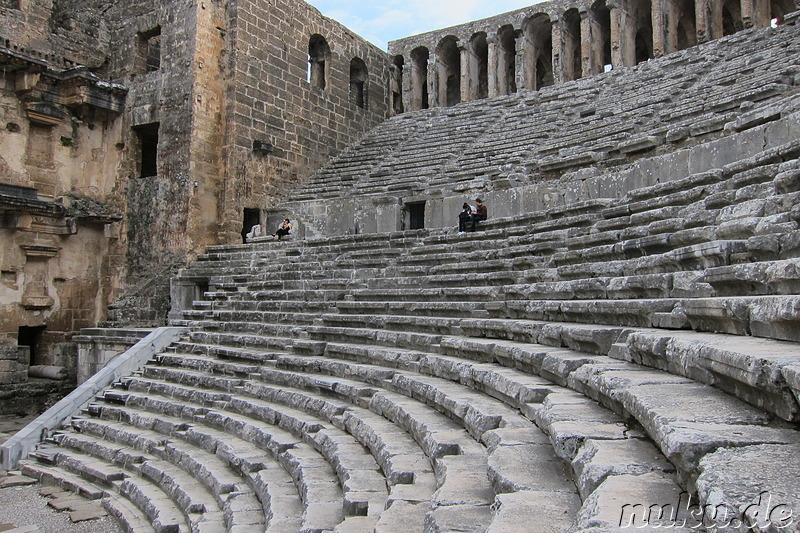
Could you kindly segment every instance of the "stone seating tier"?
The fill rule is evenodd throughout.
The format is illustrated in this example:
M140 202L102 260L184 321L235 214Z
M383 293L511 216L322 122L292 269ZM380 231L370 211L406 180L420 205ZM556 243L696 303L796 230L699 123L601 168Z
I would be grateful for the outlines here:
M396 116L367 137L289 197L290 201L361 194L382 194L392 186L423 192L459 193L458 186L475 178L496 176L505 166L516 166L524 170L515 179L532 180L554 172L601 162L606 168L627 163L631 154L711 135L724 135L762 124L798 109L796 95L800 70L792 59L800 50L797 26L791 25L776 29L745 31L750 41L731 36L625 69L541 90L476 101L449 108L430 109ZM376 171L351 173L343 166L347 160L371 161ZM393 123L398 123L395 135L387 136ZM383 137L387 140L381 152L377 147ZM753 42L757 42L758 52L753 52Z
M25 473L101 500L132 531L514 531L523 521L559 531L612 532L619 526L623 503L677 503L685 490L700 504L716 506L718 523L747 512L741 531L757 519L751 508L764 491L799 517L800 389L798 262L800 255L800 142L788 143L718 169L635 190L618 199L601 198L540 212L486 221L478 233L457 234L454 229L343 236L278 243L260 239L248 245L213 246L179 274L177 281L204 294L176 320L190 331L133 375L114 384L20 465ZM797 67L787 60L799 51L796 27L740 34L638 66L550 89L404 115L386 122L316 175L293 199L387 191L391 187L469 187L472 177L458 173L461 163L495 177L500 163L548 173L594 161L613 169L622 160L762 124L797 108ZM750 39L757 39L757 52L739 53ZM433 162L420 155L421 145L438 155Z

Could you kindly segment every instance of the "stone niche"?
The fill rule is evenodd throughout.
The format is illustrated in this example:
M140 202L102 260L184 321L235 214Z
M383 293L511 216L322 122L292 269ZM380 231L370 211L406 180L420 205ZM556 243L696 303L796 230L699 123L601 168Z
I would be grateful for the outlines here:
M55 257L59 251L58 247L43 245L22 245L26 258L26 263L24 269L24 286L21 306L26 309L43 309L50 308L55 300L49 295L49 272L48 265L49 259Z

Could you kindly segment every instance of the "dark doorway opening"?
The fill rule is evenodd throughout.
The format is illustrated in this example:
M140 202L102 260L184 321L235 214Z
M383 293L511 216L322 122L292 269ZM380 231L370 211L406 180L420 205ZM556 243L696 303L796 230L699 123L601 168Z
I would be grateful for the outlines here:
M425 201L406 204L407 218L408 223L407 226L409 230L423 229L425 226L424 222L425 220L425 203Z
M46 326L35 326L37 327L20 326L18 330L18 335L17 346L29 346L30 356L30 365L32 366L42 364L41 359L42 355L41 350L41 342Z
M254 226L260 224L260 209L256 208L244 208L243 213L243 225L241 233L243 243L246 242L246 234L250 232Z
M146 124L148 125L137 126L135 130L138 136L140 152L140 177L152 177L157 176L157 160L159 132L159 123Z

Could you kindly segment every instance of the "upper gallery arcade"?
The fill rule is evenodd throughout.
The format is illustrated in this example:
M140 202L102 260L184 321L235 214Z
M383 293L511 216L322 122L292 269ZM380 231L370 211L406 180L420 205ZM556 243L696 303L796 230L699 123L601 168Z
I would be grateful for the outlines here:
M800 0L597 0L578 3L557 0L469 23L394 41L389 44L391 59L390 108L393 113L443 106L516 92L520 88L537 90L545 86L571 81L621 67L626 67L752 27L763 27L780 23L784 15L800 8Z

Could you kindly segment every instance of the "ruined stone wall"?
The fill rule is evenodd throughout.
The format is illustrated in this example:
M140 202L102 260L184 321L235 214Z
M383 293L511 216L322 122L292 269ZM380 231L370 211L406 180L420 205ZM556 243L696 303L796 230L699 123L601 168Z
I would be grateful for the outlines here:
M114 174L121 157L117 148L120 123L115 115L103 110L51 105L49 95L58 85L47 72L35 75L22 69L7 72L0 78L0 182L18 187L32 197L24 201L16 199L14 189L2 191L0 237L0 344L16 344L20 327L31 328L46 327L40 338L35 363L74 367L71 350L64 345L72 331L95 324L105 316L105 308L112 300L121 276L118 261L125 254L118 239L119 224L110 218L88 216L85 205L102 205L112 211L122 203L114 200ZM50 110L52 114L40 113L41 109Z
M112 40L113 56L110 70L111 78L128 87L121 139L123 158L119 171L117 187L125 196L126 211L127 265L129 272L129 285L136 283L140 274L147 272L150 267L180 260L185 256L184 244L188 209L189 180L188 171L188 146L191 133L191 106L192 82L191 63L193 8L188 5L150 1L119 5L110 13L115 25ZM142 40L152 32L160 32L160 58L158 67L148 68L141 64ZM142 145L142 132L157 135L157 155L155 173L142 168L142 151L149 148Z
M241 242L243 208L261 209L274 205L276 200L368 130L387 117L387 89L388 59L385 53L303 2L291 0L272 0L268 2L243 1L239 3L231 21L234 77L227 105L228 136L226 162L226 178L221 216L221 242ZM331 51L325 63L325 89L308 82L308 64L309 41L313 35L324 37ZM368 72L365 108L359 107L350 95L350 63L356 57L364 61ZM272 145L272 152L254 150L254 142Z

